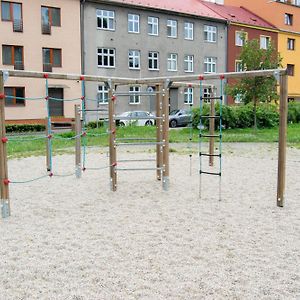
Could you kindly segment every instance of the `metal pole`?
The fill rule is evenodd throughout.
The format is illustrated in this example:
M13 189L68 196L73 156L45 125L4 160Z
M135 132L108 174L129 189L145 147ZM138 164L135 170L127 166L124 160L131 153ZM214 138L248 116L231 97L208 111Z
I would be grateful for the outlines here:
M111 190L116 192L117 188L117 174L116 165L117 167L116 158L116 146L115 142L116 136L116 125L114 117L115 115L115 104L116 98L114 95L115 91L114 87L114 83L111 81L108 82L109 88L108 92L109 112L109 146L110 168L110 174Z
M80 178L82 173L81 162L81 135L82 131L81 124L81 117L80 108L81 106L77 104L76 106L75 104L75 173L77 178Z
M50 151L51 143L51 135L49 135L49 132L51 132L51 129L50 130L49 126L51 127L51 123L49 124L48 116L45 120L45 125L46 135L46 162L47 172L52 172L51 163L51 155Z
M158 92L156 95L156 117L159 117L156 121L156 139L157 143L161 143L162 141L162 118L161 120L162 112L162 86L160 85L156 85L156 92ZM157 176L157 180L161 180L162 173L161 170L163 158L162 155L162 146L159 144L157 144L156 149L156 156Z
M209 120L209 133L211 136L209 140L209 155L210 153L209 160L209 166L213 166L214 164L214 156L213 158L214 152L214 138L215 120L213 117L215 116L215 103L214 99L211 99L210 104L210 114L211 118Z
M5 124L5 106L4 85L3 74L4 73L0 72L0 177L1 207L1 214L3 218L9 217L11 214L10 206L9 191L8 169L7 158L7 154L6 141L7 143Z
M279 138L278 161L278 169L277 192L277 206L282 207L284 206L285 194L286 167L286 147L287 125L287 115L288 81L288 77L285 73L284 75L280 75L280 115L279 134Z
M164 85L163 94L162 112L163 122L163 130L162 135L164 144L163 145L163 188L164 190L168 190L169 186L169 91L170 81L166 80Z

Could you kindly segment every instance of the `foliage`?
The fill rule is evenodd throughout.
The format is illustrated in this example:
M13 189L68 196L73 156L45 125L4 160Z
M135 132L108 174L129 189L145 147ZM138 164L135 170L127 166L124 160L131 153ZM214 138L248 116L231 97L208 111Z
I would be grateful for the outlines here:
M300 103L298 102L290 102L288 105L288 122L291 123L300 123Z
M45 125L39 124L8 124L4 127L6 127L6 131L7 133L11 133L20 132L18 133L27 132L40 132L45 131Z

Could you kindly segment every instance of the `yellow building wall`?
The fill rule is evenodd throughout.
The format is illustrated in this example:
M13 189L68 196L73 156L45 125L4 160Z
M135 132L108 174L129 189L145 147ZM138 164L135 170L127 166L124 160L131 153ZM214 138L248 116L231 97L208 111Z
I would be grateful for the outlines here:
M282 32L280 32L278 38L278 50L280 54L283 59L282 64L284 68L289 64L295 65L294 72L294 76L288 76L288 91L289 97L299 98L300 101L300 35ZM288 38L295 39L295 50L287 50L287 42Z

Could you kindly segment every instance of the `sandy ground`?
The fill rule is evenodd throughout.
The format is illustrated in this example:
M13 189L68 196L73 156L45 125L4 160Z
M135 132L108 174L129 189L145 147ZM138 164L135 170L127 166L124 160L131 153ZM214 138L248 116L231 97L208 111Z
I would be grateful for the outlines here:
M161 183L155 181L155 172L119 172L118 192L112 193L109 188L108 170L86 172L81 180L71 177L54 177L24 185L11 185L12 217L0 221L0 299L71 299L75 300L98 299L300 299L300 151L293 149L288 150L286 204L284 209L276 208L276 190L277 158L276 145L266 144L226 144L224 148L222 191L222 201L218 201L218 178L203 176L202 185L202 196L199 200L198 156L192 155L192 177L190 171L189 157L179 145L172 146L170 188L168 192L161 191ZM13 181L43 175L45 157L31 157L9 161L10 177ZM74 156L62 155L54 158L55 172L68 173L73 172ZM119 151L119 158L154 158L154 154L147 151L132 152L127 148ZM95 150L90 150L88 165L93 167L107 165L106 153L98 155Z

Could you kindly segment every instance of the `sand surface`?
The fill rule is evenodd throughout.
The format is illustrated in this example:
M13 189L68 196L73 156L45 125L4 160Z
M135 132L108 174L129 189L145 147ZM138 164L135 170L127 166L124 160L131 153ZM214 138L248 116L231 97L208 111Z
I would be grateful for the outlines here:
M14 183L10 186L12 213L10 218L0 220L0 299L68 299L72 300L101 299L300 299L300 150L288 149L286 200L285 208L276 208L277 152L275 144L224 144L224 151L222 189L222 201L218 200L218 178L203 176L202 185L202 196L199 200L198 156L194 153L192 157L192 176L190 176L190 160L182 146L174 144L170 158L171 170L169 192L162 191L161 183L156 181L154 172L123 172L118 174L118 191L114 193L109 190L108 170L87 171L79 181L74 176L48 178L24 185ZM9 160L10 180L29 179L43 174L45 163L44 157ZM62 155L54 157L54 173L73 173L74 155ZM107 156L104 151L99 155L96 149L89 149L88 167L107 166ZM135 152L126 147L118 152L119 158L124 159L154 157L154 153L141 149ZM144 166L154 166L148 161ZM133 165L142 167L142 162Z

